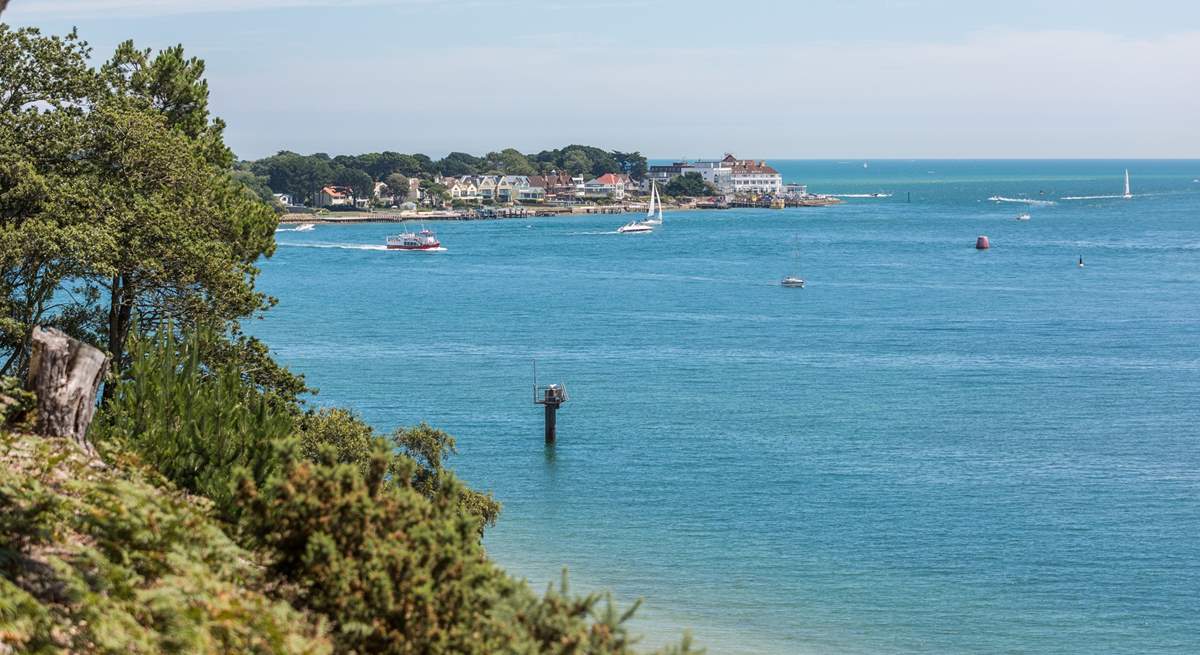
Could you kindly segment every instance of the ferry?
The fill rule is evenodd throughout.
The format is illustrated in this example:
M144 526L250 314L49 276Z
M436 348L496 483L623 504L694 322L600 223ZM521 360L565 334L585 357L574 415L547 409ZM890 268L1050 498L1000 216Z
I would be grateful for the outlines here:
M406 232L393 236L388 237L386 241L386 246L388 250L432 250L440 248L441 245L435 234L429 229L423 228L418 233Z

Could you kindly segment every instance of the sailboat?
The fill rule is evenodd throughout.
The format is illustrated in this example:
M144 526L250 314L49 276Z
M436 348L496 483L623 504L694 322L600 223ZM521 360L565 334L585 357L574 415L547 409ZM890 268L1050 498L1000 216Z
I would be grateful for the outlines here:
M1130 199L1133 197L1131 192L1129 172L1128 169L1125 169L1124 184L1124 190L1123 199Z
M644 223L648 225L662 225L663 221L662 202L657 191L656 183L652 180L652 193L647 213L647 217ZM654 215L657 204L657 216Z
M656 186L652 180L652 193L646 219L642 221L632 221L620 227L617 231L622 234L637 233L647 233L653 231L653 226L662 224L662 218L661 201L658 197ZM656 220L655 216L655 209L656 199L658 202L658 215Z
M794 271L786 276L781 281L781 285L785 287L798 288L805 288L805 280ZM797 248L793 253L794 268L798 267L799 253Z

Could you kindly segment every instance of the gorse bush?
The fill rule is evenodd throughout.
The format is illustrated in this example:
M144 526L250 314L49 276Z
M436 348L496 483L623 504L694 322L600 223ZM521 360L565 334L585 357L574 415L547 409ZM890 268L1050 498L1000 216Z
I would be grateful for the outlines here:
M191 498L146 479L140 472L116 466L96 467L85 461L66 441L0 434L0 653L95 653L129 655L172 653L328 654L333 649L319 617L307 615L265 591L270 581L262 570L252 564L254 555L235 544Z
M117 384L111 399L98 414L92 433L98 442L119 444L135 451L146 462L181 488L211 498L222 516L231 517L235 481L244 474L261 483L268 478L275 460L270 445L293 432L293 417L270 402L264 394L245 384L239 370L232 365L210 370L201 364L201 352L211 335L200 331L178 341L170 326L163 326L155 336L133 338L130 347L131 361L127 374Z

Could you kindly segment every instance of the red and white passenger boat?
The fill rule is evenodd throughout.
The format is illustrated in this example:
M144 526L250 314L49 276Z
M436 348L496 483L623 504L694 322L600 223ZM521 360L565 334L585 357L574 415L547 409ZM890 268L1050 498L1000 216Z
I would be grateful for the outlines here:
M433 231L423 228L418 233L406 232L393 236L388 237L386 241L386 246L388 250L433 250L438 249L442 246Z

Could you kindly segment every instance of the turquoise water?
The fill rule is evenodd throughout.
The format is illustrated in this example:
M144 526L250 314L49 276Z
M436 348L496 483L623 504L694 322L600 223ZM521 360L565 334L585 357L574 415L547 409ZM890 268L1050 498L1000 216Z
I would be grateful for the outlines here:
M814 192L896 194L820 209L667 212L665 226L651 235L614 235L620 216L436 224L445 253L401 253L376 250L393 225L320 226L313 232L280 232L278 253L263 266L261 286L281 301L253 330L321 391L315 403L352 405L383 431L424 420L456 434L462 454L452 462L463 478L501 498L505 513L485 543L503 566L541 586L568 564L579 588L609 588L621 599L648 598L636 626L655 645L689 627L712 653L1190 653L1200 651L1200 187L1200 162L980 162L956 161L804 162L775 162L789 180L808 182ZM530 402L531 360L537 358L541 382L565 381L572 397L559 414L559 445L549 452L542 445L540 408ZM1044 199L1119 193L1127 165L1137 198L1069 200L1037 206L986 201L991 195ZM808 289L780 288L795 246ZM990 236L991 251L972 249L979 234Z

